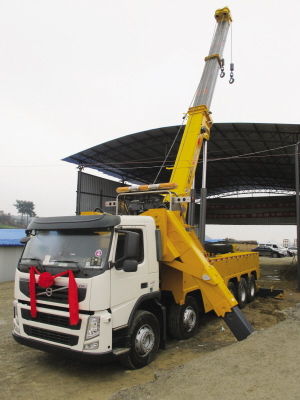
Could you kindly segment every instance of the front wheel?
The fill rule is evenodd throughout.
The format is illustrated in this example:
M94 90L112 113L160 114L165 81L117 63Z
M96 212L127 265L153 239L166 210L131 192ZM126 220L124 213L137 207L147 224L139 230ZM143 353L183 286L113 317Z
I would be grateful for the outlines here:
M274 252L272 255L273 258L277 258L280 256L278 254Z
M129 331L131 350L128 356L121 360L122 365L130 369L137 369L142 368L152 362L156 355L159 347L160 333L159 324L155 316L148 311L138 310L135 315L133 322Z
M172 304L169 314L169 320L168 318L169 325L169 329L171 336L177 339L182 340L188 339L194 336L198 326L199 320L199 312L198 305L195 299L190 296L186 296L185 303L184 305Z

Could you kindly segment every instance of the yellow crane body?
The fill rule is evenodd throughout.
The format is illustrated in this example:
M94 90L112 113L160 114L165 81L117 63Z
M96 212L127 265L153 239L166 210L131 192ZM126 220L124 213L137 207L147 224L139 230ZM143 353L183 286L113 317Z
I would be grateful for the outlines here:
M209 258L195 234L192 228L182 222L182 217L178 211L169 211L165 209L151 209L142 214L152 216L155 221L157 229L161 231L162 245L162 261L160 267L161 290L171 291L177 304L184 304L186 295L191 292L200 289L202 295L205 312L214 310L217 315L224 317L226 313L231 312L232 308L238 304L236 300L226 286L231 277L239 279L246 274L249 275L255 271L259 277L258 253L231 253Z

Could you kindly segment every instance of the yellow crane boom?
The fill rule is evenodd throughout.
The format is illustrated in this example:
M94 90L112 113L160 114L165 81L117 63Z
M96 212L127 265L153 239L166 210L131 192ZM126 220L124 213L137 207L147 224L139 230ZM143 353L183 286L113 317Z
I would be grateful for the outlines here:
M188 111L188 119L177 156L173 169L170 181L175 183L179 186L175 191L179 197L190 195L192 185L202 145L204 139L208 140L210 136L210 129L213 123L209 110L219 70L221 66L221 61L226 40L230 24L232 20L230 10L226 7L216 11L215 16L217 25L210 49L209 54L205 59L205 65L199 85L194 99L193 106ZM187 208L187 204L183 202L182 209L183 214L185 218Z

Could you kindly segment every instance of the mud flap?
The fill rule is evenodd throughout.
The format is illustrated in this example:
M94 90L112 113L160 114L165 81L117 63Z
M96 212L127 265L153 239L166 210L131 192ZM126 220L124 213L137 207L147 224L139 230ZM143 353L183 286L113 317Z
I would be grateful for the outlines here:
M165 307L161 304L157 298L154 298L155 303L160 307L161 311L161 319L160 323L161 327L160 332L160 341L159 348L165 350L166 348L166 327L167 323L166 314L166 307Z
M236 306L232 308L232 312L228 313L225 314L224 319L225 322L228 326L238 341L241 341L247 338L250 334L254 332L254 329L242 312L238 307L239 306Z

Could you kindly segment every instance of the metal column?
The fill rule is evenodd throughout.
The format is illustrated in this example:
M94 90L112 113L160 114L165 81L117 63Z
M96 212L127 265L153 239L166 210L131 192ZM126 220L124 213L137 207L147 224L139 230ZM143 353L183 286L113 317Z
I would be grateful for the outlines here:
M191 199L191 203L189 204L188 213L188 223L190 226L194 226L195 222L195 176L192 185L192 187L190 193Z
M81 211L80 209L81 197L81 184L82 172L83 168L84 167L80 166L78 168L78 172L77 189L77 194L76 211L76 215L80 215Z
M297 259L298 279L298 291L300 291L300 265L299 261L300 247L300 223L299 194L299 164L298 149L299 145L298 144L299 136L297 133L296 139L297 137L297 142L295 146L295 168L296 198L296 210L297 230Z
M199 231L199 240L203 247L205 247L205 238L206 216L206 200L207 194L206 183L207 161L207 140L203 140L203 160L202 181L201 197L200 210Z

